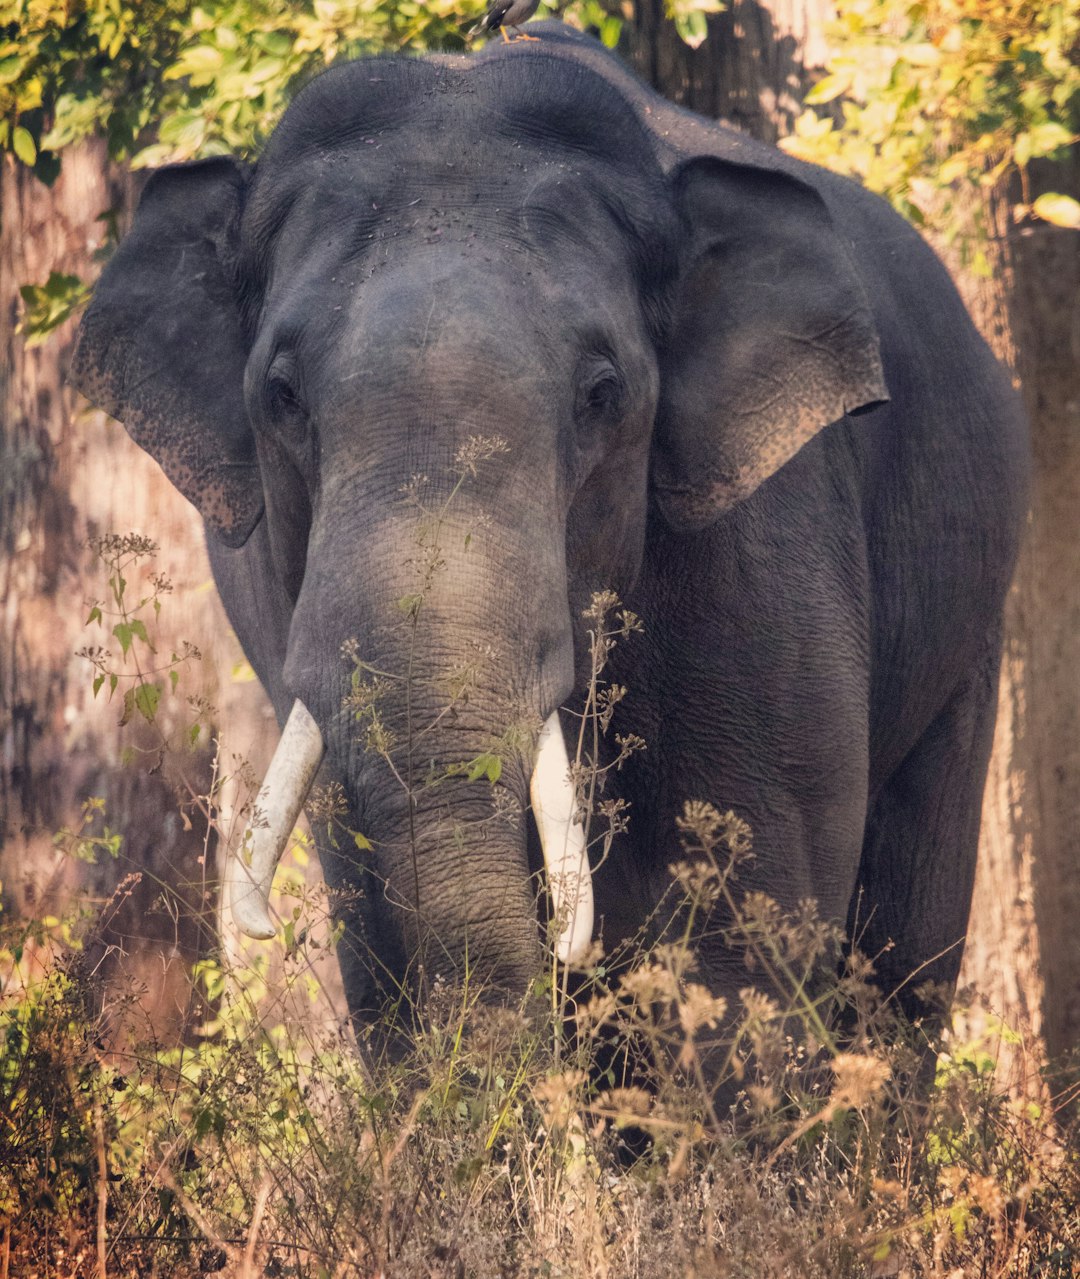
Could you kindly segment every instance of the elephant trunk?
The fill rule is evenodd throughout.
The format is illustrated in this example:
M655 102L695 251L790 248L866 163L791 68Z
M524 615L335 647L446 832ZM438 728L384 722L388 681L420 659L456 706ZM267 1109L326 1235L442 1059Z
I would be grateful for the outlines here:
M233 873L238 922L244 930L265 937L272 931L264 908L274 858L283 848L325 744L330 775L340 778L349 802L348 826L362 835L360 858L349 835L323 862L333 889L364 891L367 948L375 953L376 982L400 982L421 963L428 973L468 970L509 989L523 990L542 963L534 881L530 874L525 806L530 795L544 853L558 958L571 963L589 945L592 928L591 883L562 734L553 708L569 686L570 646L565 580L553 574L547 591L517 565L477 547L459 523L444 521L437 556L418 543L415 527L396 518L362 544L366 554L355 570L365 608L362 618L326 589L320 565L341 554L340 526L329 533L317 526L311 539L321 554L312 558L294 620L286 678L299 700L280 748L293 759L296 716L315 731L292 765L272 763L269 779L289 797L274 806L278 828L259 826L272 807L264 794L249 841L250 865L241 860ZM417 593L417 553L439 566ZM547 719L538 743L525 728Z
M296 700L256 801L255 811L239 849L230 860L229 893L234 920L241 932L258 939L269 939L276 931L269 914L269 893L274 873L325 752L320 730L302 702ZM552 713L540 733L530 784L532 806L544 857L546 880L551 899L551 915L558 927L554 949L561 963L575 963L591 942L593 923L592 887L584 831L575 817L576 799L558 713Z

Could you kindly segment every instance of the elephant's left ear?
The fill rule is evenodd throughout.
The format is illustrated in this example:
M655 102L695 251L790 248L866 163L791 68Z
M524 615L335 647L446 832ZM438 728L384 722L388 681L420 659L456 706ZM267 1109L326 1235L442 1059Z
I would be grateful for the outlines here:
M221 157L162 169L151 177L142 195L132 227L103 272L79 329L70 375L73 384L96 405L121 421L133 439L156 459L170 480L199 510L208 528L228 546L242 546L263 514L263 491L243 394L246 353L235 286L229 264L239 219L246 177L231 159Z
M686 232L674 313L662 361L662 383L652 484L663 514L673 526L686 532L704 527L737 502L747 497L821 429L846 414L888 400L872 314L850 257L818 192L790 175L700 156L683 164L674 177L675 194Z

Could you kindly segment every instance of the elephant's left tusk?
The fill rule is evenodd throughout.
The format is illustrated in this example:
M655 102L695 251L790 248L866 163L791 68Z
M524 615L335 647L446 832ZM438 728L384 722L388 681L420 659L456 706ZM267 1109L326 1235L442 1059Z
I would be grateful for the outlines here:
M255 802L255 814L244 835L240 851L229 856L229 897L234 920L240 930L249 936L265 940L275 936L276 928L269 916L268 899L276 867L301 811L325 751L321 733L313 717L298 699L293 706Z
M576 963L585 953L591 942L594 918L593 896L585 833L580 823L574 819L576 799L570 776L569 762L558 716L556 711L546 721L540 733L530 790L532 806L541 841L552 904L552 915L561 929L555 945L556 956L564 964Z

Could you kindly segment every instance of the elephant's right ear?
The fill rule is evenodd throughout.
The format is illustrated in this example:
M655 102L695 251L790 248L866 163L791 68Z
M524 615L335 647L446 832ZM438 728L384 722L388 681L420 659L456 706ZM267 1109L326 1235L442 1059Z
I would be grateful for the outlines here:
M134 440L154 457L180 492L197 507L210 529L230 547L244 544L264 510L262 487L243 395L246 349L235 291L226 263L237 232L245 177L232 159L218 158L160 170L146 185L132 227L103 272L80 327L70 375L74 385L96 405L121 421Z
M674 175L674 194L684 225L684 260L662 367L662 386L652 480L654 494L667 521L682 532L704 528L752 492L823 428L843 417L887 400L875 320L848 250L820 194L808 184L783 172L704 156L686 161Z

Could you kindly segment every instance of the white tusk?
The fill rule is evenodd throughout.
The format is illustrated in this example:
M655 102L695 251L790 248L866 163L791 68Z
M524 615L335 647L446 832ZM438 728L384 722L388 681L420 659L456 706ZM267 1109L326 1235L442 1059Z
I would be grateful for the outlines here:
M546 872L552 900L552 915L561 927L555 948L557 958L564 964L573 964L586 953L592 938L594 911L592 887L585 832L574 816L576 803L569 762L558 716L556 711L546 721L539 736L530 790L532 806L543 849Z
M295 700L291 711L255 802L253 817L246 830L239 851L229 856L229 898L234 921L242 932L253 938L270 939L277 930L269 915L268 899L276 867L302 809L325 750L320 731L315 721L301 701Z

